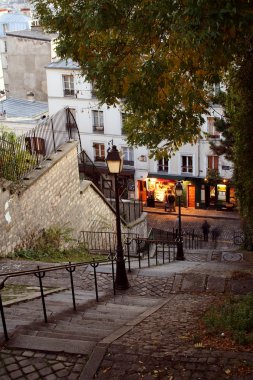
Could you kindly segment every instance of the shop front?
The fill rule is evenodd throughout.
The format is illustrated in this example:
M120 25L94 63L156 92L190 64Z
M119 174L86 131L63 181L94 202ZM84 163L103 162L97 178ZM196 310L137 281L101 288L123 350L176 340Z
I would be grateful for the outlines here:
M148 207L164 207L165 200L168 194L171 194L175 196L175 186L177 181L181 181L183 186L183 194L181 198L182 206L195 208L196 204L200 205L200 198L198 201L196 190L197 189L196 182L194 179L189 180L189 179L178 176L172 176L164 175L163 177L149 173L149 175L146 180L138 181L138 185L139 197L142 202Z
M235 188L230 182L225 180L215 182L213 181L208 182L204 181L201 185L201 207L206 209L227 210L233 210L236 206Z

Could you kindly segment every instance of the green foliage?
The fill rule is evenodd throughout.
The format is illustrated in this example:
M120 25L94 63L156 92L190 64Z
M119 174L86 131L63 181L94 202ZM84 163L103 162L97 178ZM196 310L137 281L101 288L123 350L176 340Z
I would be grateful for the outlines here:
M186 142L193 142L200 132L200 127L203 122L202 114L206 112L211 99L210 84L219 83L223 72L248 48L253 23L251 2L222 0L209 2L205 0L180 2L169 0L152 1L138 0L82 0L74 3L67 0L33 0L41 20L41 24L50 32L59 32L57 51L62 58L71 58L78 63L89 81L96 82L96 94L102 103L112 104L119 103L119 99L124 99L124 109L131 115L128 125L128 142L133 145L147 145L153 154L159 154L161 146L170 153Z
M129 115L126 125L128 143L135 146L144 145L150 149L150 156L169 156L184 143L197 141L203 121L202 114L207 114L210 102L220 102L226 106L226 121L219 124L227 143L212 144L217 154L224 154L234 161L237 195L248 238L253 235L252 148L252 113L253 107L252 90L253 22L252 1L234 0L188 0L183 2L172 0L81 0L73 2L66 0L33 0L42 24L49 32L59 32L57 48L58 55L63 58L71 58L78 63L87 79L96 83L96 93L101 103L114 104L123 102L124 111ZM218 98L213 97L212 87L219 82L225 82L228 96L219 93Z
M209 310L207 312L203 318L203 321L209 333L219 335L223 333L227 333L232 334L233 339L240 344L253 344L253 294L249 294L240 299L232 298L227 301L221 306L213 307Z
M21 245L11 256L13 258L21 258L29 260L43 261L47 262L74 261L88 261L92 260L94 256L91 256L87 250L84 244L76 242L72 237L72 229L66 226L61 227L59 226L53 226L43 231L39 236L32 232ZM95 256L98 257L102 256Z
M0 130L0 176L8 180L15 181L19 179L26 174L30 167L34 167L36 162L36 158L31 155L24 147L21 140L12 132L8 130L9 129L1 125Z

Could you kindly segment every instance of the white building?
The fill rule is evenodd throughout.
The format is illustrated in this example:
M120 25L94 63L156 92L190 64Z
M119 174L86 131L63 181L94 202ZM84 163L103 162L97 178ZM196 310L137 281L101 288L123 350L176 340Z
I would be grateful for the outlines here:
M107 149L112 143L124 151L124 164L122 180L122 185L127 185L129 189L135 188L135 198L144 200L152 206L155 199L157 205L163 203L165 192L170 188L173 193L176 180L183 180L184 192L183 199L185 206L198 208L221 207L231 202L234 197L234 189L231 184L232 164L221 157L215 156L211 150L209 144L210 139L218 141L222 137L215 131L214 118L222 116L222 109L218 106L214 105L210 111L212 116L205 116L205 122L203 126L204 137L194 145L188 144L181 147L170 160L164 158L158 161L148 158L149 153L146 147L132 148L127 145L123 129L124 115L119 107L109 107L105 105L100 106L92 91L92 85L81 76L78 65L69 60L51 63L46 67L48 92L49 115L52 115L64 107L70 107L78 125L83 149L100 169L102 173L106 173L105 160Z

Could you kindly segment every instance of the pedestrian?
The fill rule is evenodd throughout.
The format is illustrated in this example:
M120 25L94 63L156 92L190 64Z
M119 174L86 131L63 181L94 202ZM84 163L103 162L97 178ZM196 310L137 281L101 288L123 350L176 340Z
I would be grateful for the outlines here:
M214 248L218 247L217 246L217 240L220 234L220 229L218 227L214 227L211 232L212 236L212 240L214 243Z
M202 225L202 229L204 237L204 241L208 241L208 237L210 228L210 226L207 221L208 220L205 220Z
M168 198L167 196L169 206L169 210L174 212L175 210L175 197L171 192L170 190L168 193Z

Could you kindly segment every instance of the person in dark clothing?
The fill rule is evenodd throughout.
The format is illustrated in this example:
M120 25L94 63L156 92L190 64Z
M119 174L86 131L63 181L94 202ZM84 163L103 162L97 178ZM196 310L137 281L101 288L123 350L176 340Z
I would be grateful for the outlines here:
M171 211L175 211L175 197L171 192L170 190L168 196L168 201L169 207Z
M206 220L205 220L203 224L202 225L202 229L204 237L204 241L208 241L208 237L210 228L210 226Z

